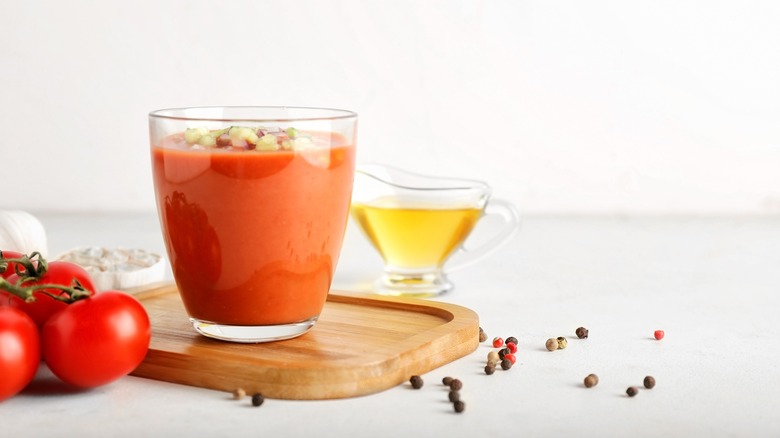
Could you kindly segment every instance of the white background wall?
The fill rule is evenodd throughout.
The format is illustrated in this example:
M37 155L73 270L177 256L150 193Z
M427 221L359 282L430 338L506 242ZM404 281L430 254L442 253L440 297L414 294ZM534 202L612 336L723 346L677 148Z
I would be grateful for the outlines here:
M495 186L496 195L514 200L525 213L705 213L780 214L780 1L553 1L288 1L276 0L174 1L0 0L0 174L3 185L0 208L39 211L153 210L146 116L150 110L175 106L241 104L323 106L351 109L360 113L359 160L387 162L421 172L482 178Z

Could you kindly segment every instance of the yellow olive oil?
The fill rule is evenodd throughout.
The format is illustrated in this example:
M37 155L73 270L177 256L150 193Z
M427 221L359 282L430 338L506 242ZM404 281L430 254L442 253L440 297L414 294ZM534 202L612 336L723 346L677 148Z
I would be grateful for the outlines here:
M471 207L445 209L423 206L406 207L399 203L385 201L367 204L353 203L351 209L352 217L382 256L386 264L402 268L420 268L440 266L467 237L482 214L482 209Z

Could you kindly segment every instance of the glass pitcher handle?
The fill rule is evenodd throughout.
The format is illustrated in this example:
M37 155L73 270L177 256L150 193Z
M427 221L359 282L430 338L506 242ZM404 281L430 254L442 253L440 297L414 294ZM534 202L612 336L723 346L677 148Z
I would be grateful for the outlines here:
M500 230L489 239L481 245L473 249L469 249L462 245L456 254L459 254L459 260L451 266L445 264L444 271L450 273L468 267L482 260L498 250L508 243L520 230L520 215L514 205L507 201L500 199L490 199L484 210L483 218L489 216L499 216L504 220Z

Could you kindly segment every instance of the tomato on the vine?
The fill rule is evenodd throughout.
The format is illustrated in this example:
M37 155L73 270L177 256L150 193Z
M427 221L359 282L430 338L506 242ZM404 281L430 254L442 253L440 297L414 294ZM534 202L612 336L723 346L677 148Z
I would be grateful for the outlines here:
M22 281L19 275L14 274L6 279L10 283L25 287L37 285L51 284L72 287L75 279L91 295L95 293L96 289L88 272L82 267L74 263L63 261L53 261L48 264L46 272L40 277L34 280ZM53 295L69 297L68 292L52 288L39 290L33 293L35 302L26 302L20 298L12 295L9 302L11 307L16 307L28 314L35 322L40 330L48 319L56 313L66 308L68 304L57 300L45 294L47 292Z
M40 362L40 339L38 330L30 317L20 310L3 305L0 309L0 401L11 397L23 389L34 377Z
M148 350L151 334L150 323L147 313L139 301L130 295L116 291L107 291L79 300L69 305L62 311L55 314L47 321L42 330L43 352L50 370L60 379L72 385L87 388L99 386L113 381L130 373L142 362Z

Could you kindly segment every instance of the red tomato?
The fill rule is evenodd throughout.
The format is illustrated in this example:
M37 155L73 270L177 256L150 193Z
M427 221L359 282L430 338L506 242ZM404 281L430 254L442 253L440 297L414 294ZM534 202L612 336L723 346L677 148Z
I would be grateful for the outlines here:
M18 264L11 262L9 262L6 267L4 271L0 273L0 277L8 279L7 278L15 274L15 266ZM11 251L2 251L2 258L7 259L18 259L24 256L22 254L17 252Z
M30 317L20 310L9 307L0 307L0 401L11 397L23 389L34 377L40 362L40 341L38 330Z
M54 284L72 287L74 278L92 295L96 289L87 271L77 264L64 261L53 261L48 264L48 268L44 275L35 280L23 282L21 286L30 286L38 284ZM65 308L69 305L45 295L42 290L58 296L68 293L57 289L43 289L34 293L36 301L29 303L24 302L21 298L11 295L10 305L25 311L34 321L40 330L48 319L54 314ZM15 274L6 279L11 283L19 283L19 276Z
M68 305L66 309L53 315L44 326L42 331L43 351L47 363L52 372L60 379L72 385L85 388L94 387L109 383L132 372L143 360L148 349L151 333L149 318L141 303L130 295L116 291L106 291Z

